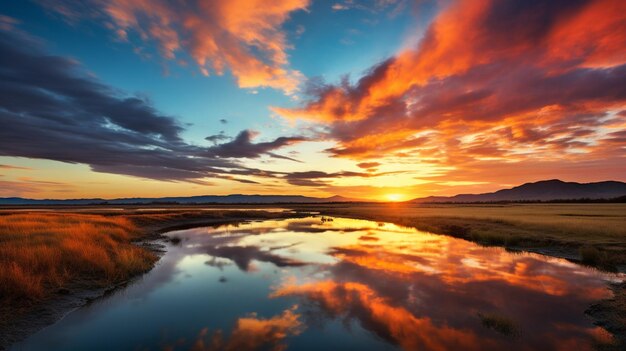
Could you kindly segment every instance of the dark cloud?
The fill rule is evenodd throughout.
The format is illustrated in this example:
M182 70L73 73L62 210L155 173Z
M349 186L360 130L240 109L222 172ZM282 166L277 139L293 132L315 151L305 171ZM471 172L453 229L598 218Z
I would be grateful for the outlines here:
M248 180L232 178L233 175L246 176L274 177L277 173L244 167L235 160L227 160L223 157L256 157L264 153L276 157L270 151L303 139L300 138L279 138L272 142L255 144L249 142L249 132L245 131L233 142L210 148L194 146L183 141L180 135L183 129L173 116L164 115L158 111L145 99L127 95L83 73L81 66L71 59L46 54L34 41L15 31L0 31L0 126L0 155L46 159L70 163L88 164L94 171L173 181L195 181L207 177L231 179L243 182Z
M205 141L206 140L214 144L220 144L218 143L225 141L230 140L233 138L224 134L224 131L220 131L220 133L218 134L212 135L205 137Z
M626 129L621 131L610 133L608 134L606 140L613 143L620 144L626 144Z
M306 140L304 137L280 137L270 142L253 143L252 140L256 133L249 130L242 131L230 142L222 144L209 148L208 153L211 155L223 158L257 158L263 155L267 155L272 157L296 161L298 161L289 157L276 154L271 151Z
M381 163L377 162L362 162L357 164L358 167L364 169L370 169L375 168L381 165Z
M289 184L300 186L312 186L316 187L327 186L329 185L328 181L336 178L357 177L367 178L402 172L387 172L379 173L363 172L343 171L330 173L319 171L304 171L302 172L292 172L285 175L284 177Z
M278 267L287 267L302 266L306 264L306 263L277 255L270 251L262 250L255 246L217 246L206 248L208 254L222 258L227 258L233 261L241 271L247 271L250 269L250 265L253 260L271 263Z
M364 235L359 237L359 240L364 241L379 241L380 239L378 237L369 235Z
M218 121L222 124L227 124L228 122L228 120L226 119L221 119Z
M594 0L527 0L525 1L494 1L487 10L482 20L484 31L489 33L490 44L488 48L493 48L496 41L502 46L508 45L512 42L528 42L540 44L557 24Z

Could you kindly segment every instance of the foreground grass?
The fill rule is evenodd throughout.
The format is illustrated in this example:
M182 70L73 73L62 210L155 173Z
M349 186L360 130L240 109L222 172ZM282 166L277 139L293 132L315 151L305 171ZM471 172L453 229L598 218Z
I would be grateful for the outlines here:
M626 204L522 204L500 205L420 205L397 203L399 204L366 204L350 206L331 205L321 206L317 209L323 214L392 222L426 231L451 235L484 244L517 247L534 247L562 249L574 254L582 263L609 270L615 270L617 266L626 264Z
M97 287L111 285L125 280L152 267L157 258L152 252L136 246L131 243L143 234L129 219L122 217L108 217L90 214L50 213L26 213L0 216L0 295L0 302L2 306L33 303L46 298L78 281L88 281L90 285Z

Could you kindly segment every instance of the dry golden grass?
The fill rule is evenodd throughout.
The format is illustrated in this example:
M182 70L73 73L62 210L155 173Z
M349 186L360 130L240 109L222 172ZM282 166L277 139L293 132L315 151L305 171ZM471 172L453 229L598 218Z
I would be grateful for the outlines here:
M107 217L99 215L68 213L19 213L0 216L0 295L1 304L32 302L46 298L60 289L79 281L89 281L91 286L104 286L123 281L134 275L149 269L156 260L156 256L149 251L134 245L130 242L142 234L129 219L122 217Z
M612 238L623 239L626 235L626 204L520 204L498 205L411 205L403 204L381 204L379 205L369 205L353 206L341 210L357 213L376 213L381 215L408 218L422 218L435 217L500 221L520 225L544 227L551 227L549 235L557 231L565 233L571 237L580 237L600 236L604 238Z

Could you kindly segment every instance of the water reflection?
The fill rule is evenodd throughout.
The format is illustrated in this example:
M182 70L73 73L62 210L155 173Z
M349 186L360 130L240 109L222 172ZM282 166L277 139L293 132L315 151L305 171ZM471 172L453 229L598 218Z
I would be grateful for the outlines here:
M622 275L606 274L565 261L532 254L511 253L499 248L482 247L459 239L425 233L384 223L336 218L332 221L322 221L318 218L305 218L186 230L168 234L183 239L179 245L171 245L157 267L137 283L110 297L74 312L55 325L35 335L14 349L99 350L122 349L177 350L281 350L354 349L459 350L528 350L543 349L566 350L590 350L599 343L607 342L610 336L582 313L591 302L611 296L605 283L624 279ZM111 336L102 341L102 332Z
M286 348L288 344L282 343L287 336L297 335L303 330L300 320L300 315L294 312L298 306L294 306L286 310L281 314L268 319L260 319L253 313L248 316L244 317L238 319L231 335L225 340L221 330L210 333L209 328L203 328L192 345L191 350L196 351L204 351L225 350L229 351L250 350L256 350L262 348L274 350L282 350ZM173 351L177 345L169 345L162 347L166 351ZM177 344L185 346L185 340L180 340Z

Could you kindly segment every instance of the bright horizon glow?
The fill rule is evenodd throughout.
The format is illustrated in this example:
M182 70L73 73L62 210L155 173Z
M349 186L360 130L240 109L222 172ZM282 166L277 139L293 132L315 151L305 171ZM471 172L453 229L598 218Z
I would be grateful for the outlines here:
M406 195L402 194L393 193L391 194L386 194L385 196L386 200L390 201L391 202L397 202L402 201L406 199Z

